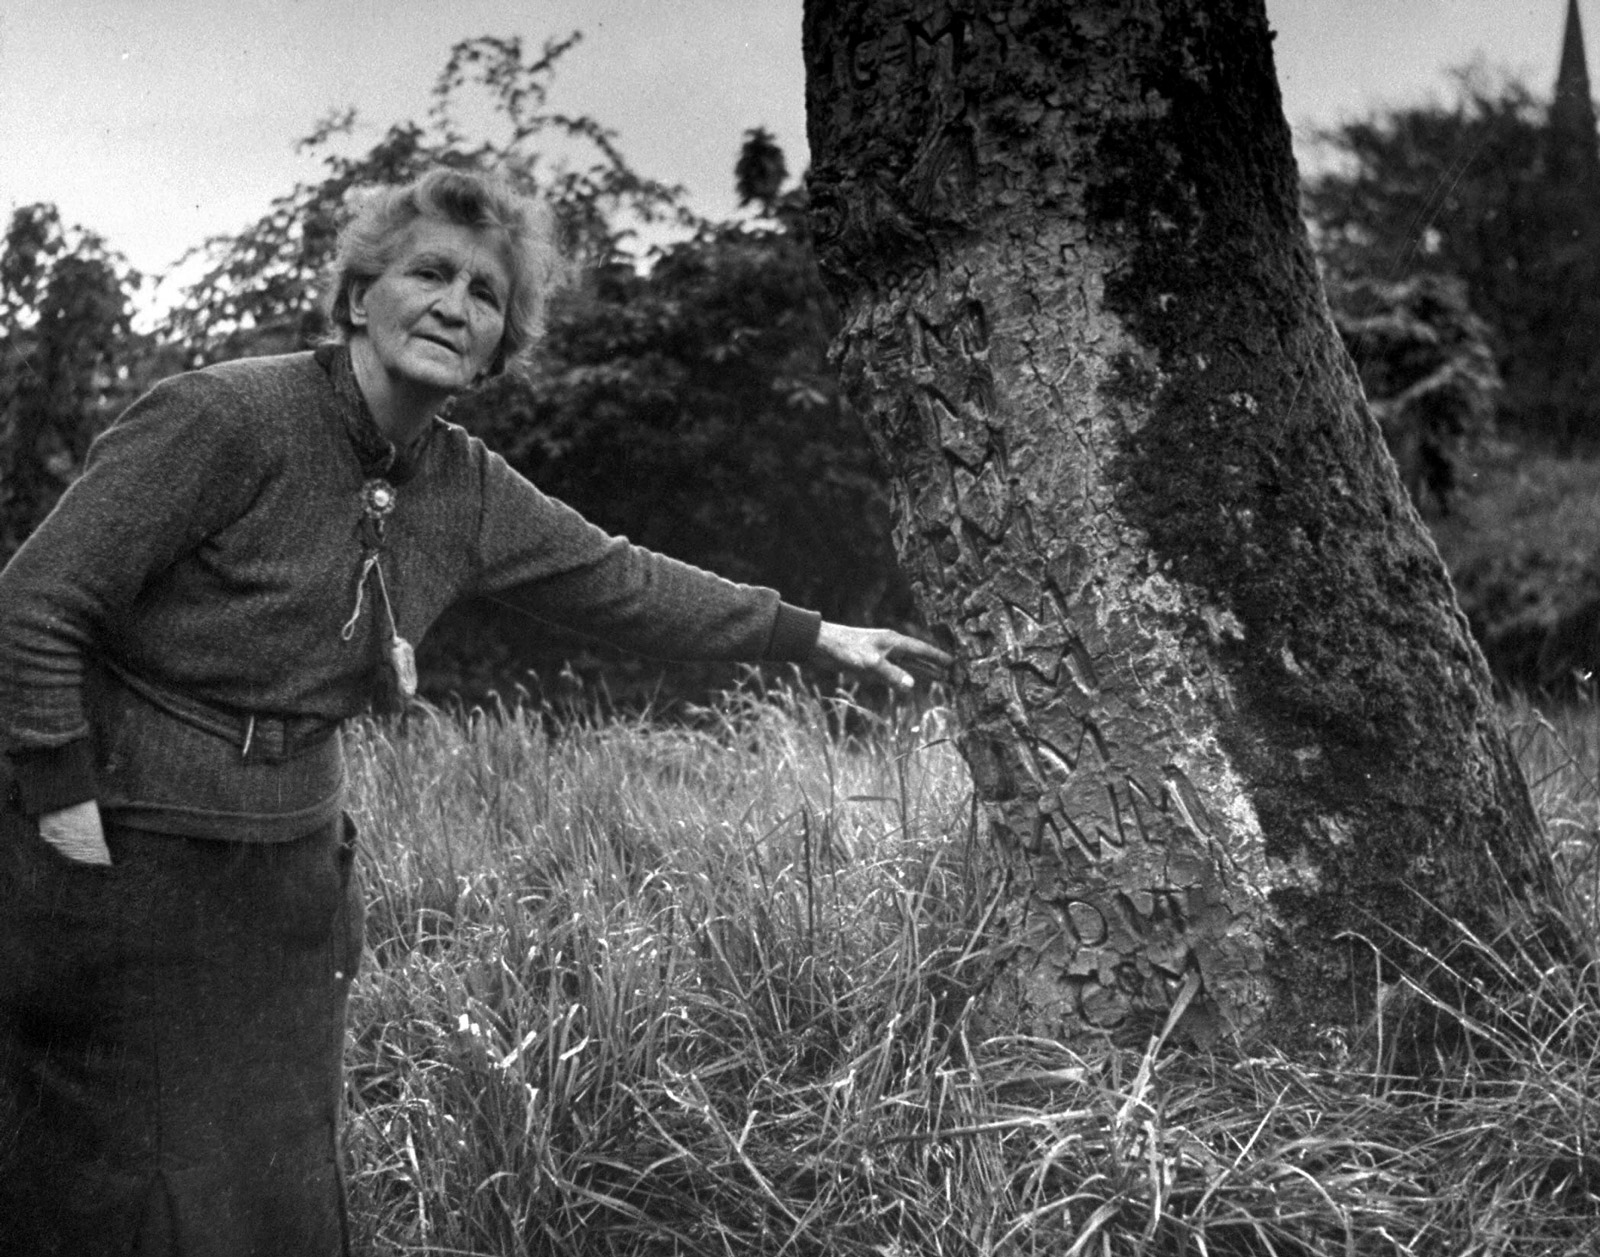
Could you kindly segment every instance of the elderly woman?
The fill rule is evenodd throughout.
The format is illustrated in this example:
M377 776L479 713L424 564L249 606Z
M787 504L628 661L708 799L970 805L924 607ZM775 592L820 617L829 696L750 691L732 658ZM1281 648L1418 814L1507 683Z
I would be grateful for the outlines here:
M342 238L331 313L342 338L314 352L228 363L159 383L96 442L83 475L0 576L0 734L6 750L0 828L0 1254L332 1255L349 1251L336 1146L346 994L359 959L362 929L336 729L352 713L396 708L416 687L410 646L453 599L493 590L542 618L657 657L812 661L911 684L900 663L948 662L938 651L894 632L848 628L605 534L541 492L438 411L529 346L551 271L533 207L481 176L442 170L370 202Z

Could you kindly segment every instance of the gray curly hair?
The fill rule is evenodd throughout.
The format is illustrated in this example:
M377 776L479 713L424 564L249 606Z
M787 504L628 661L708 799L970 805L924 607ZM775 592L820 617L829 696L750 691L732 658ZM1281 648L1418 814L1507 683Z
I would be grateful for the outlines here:
M327 311L337 340L348 341L355 331L350 308L353 290L377 279L403 250L407 229L422 217L477 229L502 231L506 238L511 282L501 343L488 369L495 376L533 345L543 328L544 311L550 292L562 278L563 268L548 207L515 191L502 178L482 173L448 168L433 170L405 186L378 190L367 197L339 235Z

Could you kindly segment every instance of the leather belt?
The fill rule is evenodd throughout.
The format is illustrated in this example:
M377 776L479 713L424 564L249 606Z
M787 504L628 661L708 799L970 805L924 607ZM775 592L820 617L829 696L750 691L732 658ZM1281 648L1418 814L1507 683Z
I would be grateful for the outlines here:
M291 759L322 744L339 729L340 721L321 717L248 712L211 703L149 681L102 657L96 661L118 682L162 710L192 726L222 738L240 748L243 762L280 762Z

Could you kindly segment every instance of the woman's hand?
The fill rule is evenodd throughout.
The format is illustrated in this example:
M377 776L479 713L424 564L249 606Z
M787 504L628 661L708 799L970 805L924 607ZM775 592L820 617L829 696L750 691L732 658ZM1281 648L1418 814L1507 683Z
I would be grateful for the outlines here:
M112 861L104 836L98 805L93 799L76 805L40 815L39 822L41 838L66 858L76 863L109 867Z
M824 621L821 627L811 662L828 667L878 676L897 689L906 690L914 685L914 677L904 669L909 666L925 673L941 673L955 661L948 654L922 641L888 629L855 628Z

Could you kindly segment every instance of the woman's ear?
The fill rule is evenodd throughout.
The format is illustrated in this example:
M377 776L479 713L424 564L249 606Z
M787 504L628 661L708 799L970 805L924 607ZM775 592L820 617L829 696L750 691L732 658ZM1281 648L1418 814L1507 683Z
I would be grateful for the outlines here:
M351 326L364 327L367 322L367 313L365 309L365 297L372 281L361 279L351 280L347 304Z

